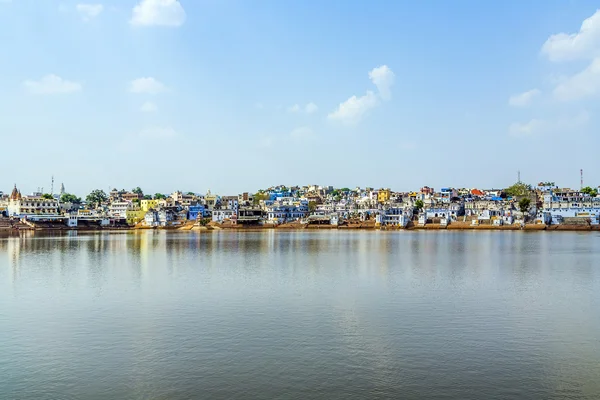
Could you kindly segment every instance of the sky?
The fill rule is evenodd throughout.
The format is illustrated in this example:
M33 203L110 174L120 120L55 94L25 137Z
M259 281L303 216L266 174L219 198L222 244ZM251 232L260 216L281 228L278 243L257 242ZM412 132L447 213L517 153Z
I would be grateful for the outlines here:
M583 168L585 185L600 186L600 117L600 14L598 2L585 0L428 1L266 0L108 0L86 3L64 0L0 0L0 144L3 150L0 171L0 191L9 192L16 183L23 193L49 188L54 175L56 192L62 181L68 192L84 195L94 189L141 187L146 193L184 191L235 194L279 184L388 187L400 191L424 187L506 188L517 180L518 170L524 182L555 181L560 187L579 187L579 171Z

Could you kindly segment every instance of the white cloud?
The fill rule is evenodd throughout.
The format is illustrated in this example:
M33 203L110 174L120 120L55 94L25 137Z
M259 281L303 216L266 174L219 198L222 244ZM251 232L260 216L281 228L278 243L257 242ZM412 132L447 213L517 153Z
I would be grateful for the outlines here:
M593 60L591 64L584 70L558 84L554 90L554 97L559 100L566 101L575 100L596 95L600 92L600 57Z
M389 100L391 97L391 87L394 83L395 79L395 75L387 65L383 65L375 68L369 72L369 77L371 80L377 87L380 95L383 100Z
M344 102L339 104L338 108L328 115L328 119L339 121L347 125L352 125L356 124L367 114L369 110L380 104L379 99L386 101L391 98L391 87L394 83L395 75L387 65L383 65L374 69L369 72L369 79L378 87L379 96L369 90L364 96L358 97L354 95Z
M30 92L36 94L49 94L70 93L77 92L82 90L82 86L80 83L68 81L54 74L50 74L41 78L39 81L27 80L23 83L24 87Z
M144 77L133 80L130 84L130 92L135 93L155 94L166 91L166 87L164 84L152 77Z
M149 127L139 132L138 137L145 139L168 139L177 136L177 132L173 128L169 127Z
M509 98L509 105L516 107L525 107L531 105L534 99L538 97L542 92L538 89L534 89L518 94L514 95Z
M311 114L317 111L318 109L317 105L315 103L311 102L305 106L305 111L307 114Z
M304 112L308 114L312 114L318 110L318 106L314 103L310 102L303 107L298 104L294 104L293 106L288 107L288 112L297 113Z
M140 111L150 113L148 112L153 112L157 111L157 106L155 103L148 101L147 101L140 107Z
M102 4L77 4L76 9L79 13L84 21L87 21L98 16L102 12L104 8Z
M371 91L367 91L366 95L359 97L353 96L344 102L339 104L338 108L333 112L328 115L328 119L342 122L347 125L355 125L366 115L368 111L377 106L379 102L376 95Z
M182 25L186 18L186 13L178 0L142 0L133 8L132 17L130 21L131 24L137 26L160 26L177 27Z
M578 33L566 34L568 33L560 33L550 36L544 44L541 51L544 54L552 61L565 61L579 59L586 59L593 58L600 55L600 10L597 10L592 16L583 21Z
M556 133L565 133L572 132L573 130L581 128L587 124L590 118L589 115L585 110L575 115L569 116L563 116L549 120L537 119L533 119L525 123L514 123L509 126L509 135L516 137L525 137Z
M304 140L312 138L314 135L314 133L312 129L308 127L299 127L290 132L290 137L295 140Z

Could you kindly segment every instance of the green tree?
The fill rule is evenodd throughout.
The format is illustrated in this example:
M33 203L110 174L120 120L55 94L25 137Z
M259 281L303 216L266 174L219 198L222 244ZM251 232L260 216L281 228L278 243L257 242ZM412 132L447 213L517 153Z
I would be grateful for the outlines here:
M316 201L309 201L308 205L309 211L310 212L314 212L316 208L317 204Z
M107 201L108 198L106 194L103 190L97 189L96 189L86 196L86 202L91 205L96 206L96 207Z
M341 192L346 193L350 192L350 189L346 187L344 188L339 189Z
M166 197L165 195L160 193L156 193L154 196L154 199L158 199L157 200L161 199L165 199Z
M259 204L261 200L268 200L270 196L269 195L268 193L262 192L258 192L253 195L253 203L254 205L258 205Z
M198 221L201 226L206 226L211 220L208 218L200 218L202 219L198 219L200 220Z
M193 192L188 192L185 194L190 195L195 195L195 193Z
M152 198L152 196L150 195L144 195L143 198L145 200L151 200Z
M531 204L531 199L526 197L525 197L518 201L519 210L524 214L528 212Z
M419 199L415 201L414 206L415 210L420 211L422 208L423 210L424 205L423 201Z
M527 196L531 193L532 189L531 185L528 185L524 183L520 182L519 182L515 184L506 189L505 188L505 192L508 196L515 197L522 197Z
M60 198L60 202L65 203L80 204L81 202L81 198L69 193L63 193Z
M135 198L131 201L134 203L138 204L140 203L140 199L136 198Z
M594 188L592 188L588 186L581 189L581 193L587 194L593 197L596 197L598 194L598 190Z
M141 188L139 187L135 187L137 188L132 189L132 193L134 193L139 195L143 195L143 192Z
M53 194L51 194L46 193L42 195L42 198L45 199L50 199L50 200L54 198L52 195Z

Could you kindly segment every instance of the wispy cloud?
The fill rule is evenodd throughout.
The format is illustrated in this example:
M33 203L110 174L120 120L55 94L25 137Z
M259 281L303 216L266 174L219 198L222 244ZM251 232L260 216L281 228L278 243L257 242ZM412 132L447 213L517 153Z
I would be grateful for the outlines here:
M307 114L311 114L316 112L318 110L318 106L314 103L310 102L303 107L298 104L295 104L289 107L288 106L288 111L294 113L298 113L303 112Z
M391 86L394 84L395 76L391 69L386 64L369 71L369 77L378 89L378 95L371 91L367 91L365 95L358 97L356 95L352 96L345 101L339 104L336 110L335 110L328 115L328 119L341 122L346 125L355 125L361 121L369 111L380 104L380 99L386 101L391 99Z
M555 98L561 101L566 101L582 99L582 98L594 96L600 93L600 57L592 61L590 65L582 71L568 78L556 86L553 93Z
M157 106L155 103L148 101L144 102L140 108L140 111L148 113L157 111Z
M555 118L545 119L539 119L535 118L525 123L514 123L509 126L509 134L514 137L524 138L523 137L535 136L558 133L568 133L586 126L590 118L588 111L582 111L574 115L560 116Z
M347 125L355 125L366 115L368 111L374 108L378 105L378 100L376 95L372 91L368 91L365 95L360 97L354 96L339 104L336 110L328 115L328 119L342 122Z
M142 0L133 8L130 23L135 26L155 26L176 27L180 26L185 22L186 14L180 2L176 0Z
M539 97L542 92L538 89L534 89L518 94L514 95L509 98L509 105L515 107L526 107L532 104L535 98Z
M26 89L31 93L36 94L62 94L78 92L82 90L82 85L79 83L66 80L54 74L49 74L37 81L33 80L26 80L23 84Z
M153 94L157 94L166 91L167 89L165 85L159 81L152 77L142 77L144 78L139 78L132 81L129 86L129 91L133 93Z
M104 8L102 4L77 4L76 9L81 16L84 21L88 21L93 18L97 17L102 12Z

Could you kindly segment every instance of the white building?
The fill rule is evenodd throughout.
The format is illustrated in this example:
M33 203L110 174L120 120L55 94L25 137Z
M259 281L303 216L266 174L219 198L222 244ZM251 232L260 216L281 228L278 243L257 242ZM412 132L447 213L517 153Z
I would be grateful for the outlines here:
M127 217L127 210L132 207L132 203L128 201L113 201L109 206L108 212L109 216L113 218L124 219Z
M234 218L237 214L235 210L231 209L214 209L212 212L212 221L215 222L222 222L226 220L230 220Z
M376 225L383 226L389 226L406 227L411 220L413 215L413 211L412 207L390 207L379 211L376 216Z
M56 220L64 217L59 212L59 201L53 198L49 199L39 196L22 196L20 192L15 186L9 198L7 209L8 216L20 218L25 218L33 220Z

